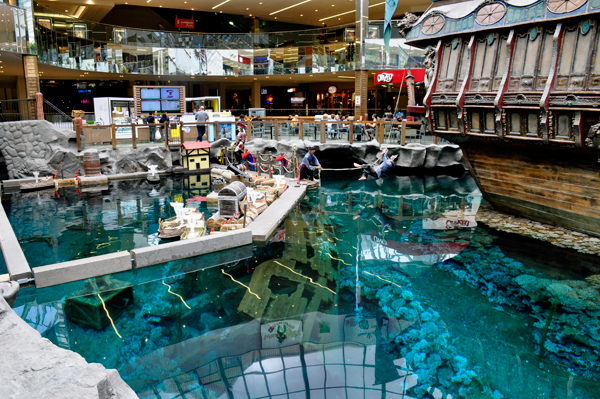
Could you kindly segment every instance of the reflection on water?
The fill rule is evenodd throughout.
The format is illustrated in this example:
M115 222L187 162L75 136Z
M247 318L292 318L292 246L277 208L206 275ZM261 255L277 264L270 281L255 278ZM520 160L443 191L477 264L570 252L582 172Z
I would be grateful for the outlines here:
M174 216L173 211L169 204L178 194L191 201L196 196L204 196L209 193L210 185L207 174L205 182L195 176L178 179L163 179L158 187L144 181L124 181L112 182L106 191L81 192L76 187L65 187L57 191L51 190L39 192L21 192L10 194L3 194L2 202L10 222L31 267L39 266L160 244L162 240L158 238L158 219ZM206 208L206 202L187 202L197 205L207 218L213 213Z
M251 250L207 255L111 276L115 289L95 280L42 290L23 290L14 309L51 341L82 354L88 360L116 369L141 398L409 398L599 398L598 375L597 283L592 257L580 256L547 245L540 248L549 254L542 261L553 257L573 261L565 273L555 264L549 271L539 259L516 250L522 243L475 226L474 218L482 198L470 178L441 178L402 177L363 182L347 179L322 182L322 188L309 194L284 222L270 244ZM72 304L102 325L92 327L69 315ZM132 289L132 301L119 300L128 289ZM114 316L114 326L104 318L106 312ZM106 310L99 304L98 295L105 302Z

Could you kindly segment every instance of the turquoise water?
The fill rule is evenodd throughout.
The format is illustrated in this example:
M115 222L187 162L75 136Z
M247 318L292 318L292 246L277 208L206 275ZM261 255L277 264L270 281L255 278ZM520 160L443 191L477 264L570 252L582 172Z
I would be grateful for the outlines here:
M466 220L478 210L481 197L470 177L401 177L357 182L353 174L343 179L322 181L322 188L310 193L286 219L272 242L263 247L248 247L114 275L108 280L94 279L41 290L26 289L21 292L14 310L56 344L78 352L88 360L116 369L141 398L461 398L600 398L599 361L600 331L596 258L507 234L499 234L479 226L450 230L454 215ZM115 322L98 329L82 326L82 317L73 317L73 305L83 310L101 291Z
M178 194L187 199L192 199L196 196L206 196L210 191L210 183L207 175L206 188L196 182L197 176L177 179L163 178L159 185L152 185L145 181L124 181L112 182L103 190L81 193L74 187L61 188L58 192L53 190L38 192L22 192L2 195L2 204L27 259L31 267L40 266L159 244L163 242L158 236L158 219L174 216L173 208L169 204ZM204 211L207 219L214 211L206 208L206 202L187 203L196 204L200 210Z

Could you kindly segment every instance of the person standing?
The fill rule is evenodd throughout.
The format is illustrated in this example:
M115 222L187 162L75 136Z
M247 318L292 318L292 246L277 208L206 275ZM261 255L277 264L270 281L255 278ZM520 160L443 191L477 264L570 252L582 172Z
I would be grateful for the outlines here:
M208 113L204 110L204 106L200 106L198 111L196 114L195 118L196 122L206 122L208 119ZM201 125L197 125L198 135L196 142L197 141L201 141L204 139L202 138L205 133L206 129L206 125L202 124Z
M304 157L300 166L300 169L298 182L303 179L314 180L315 172L318 169L322 169L322 167L314 154L316 150L315 145L310 145L307 147L308 151Z
M241 130L238 134L236 142L233 145L235 160L235 165L240 165L243 163L243 159L242 154L244 153L245 149L246 134L245 130Z
M161 139L167 140L168 136L168 132L169 126L168 128L169 118L167 112L163 112L159 121L159 122L161 126L160 130L161 132Z
M155 141L156 132L156 128L155 124L156 120L154 114L155 111L151 111L147 119L147 124L149 124L149 139L150 143Z

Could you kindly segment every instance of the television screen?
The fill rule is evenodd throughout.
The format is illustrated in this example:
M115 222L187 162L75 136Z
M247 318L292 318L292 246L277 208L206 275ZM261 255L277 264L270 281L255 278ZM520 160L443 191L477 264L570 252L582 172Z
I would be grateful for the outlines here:
M180 103L179 99L175 100L161 100L161 110L163 111L178 112L180 111Z
M160 89L161 95L160 99L165 100L178 100L179 102L180 97L179 88L162 88Z
M160 111L161 109L161 101L159 100L142 100L141 103L141 112Z
M161 97L161 90L158 88L142 88L140 94L141 101L142 100L148 100L155 99L159 100Z

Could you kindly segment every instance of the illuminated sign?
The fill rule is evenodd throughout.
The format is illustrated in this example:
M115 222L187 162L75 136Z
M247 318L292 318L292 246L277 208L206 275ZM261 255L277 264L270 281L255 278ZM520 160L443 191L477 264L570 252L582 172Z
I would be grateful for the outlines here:
M296 88L290 88L286 91L290 93L292 92L296 92Z
M267 89L261 89L261 93L262 95L266 95L267 93Z
M328 93L333 94L337 92L337 87L333 85L328 88Z
M179 29L194 29L194 19L186 19L176 18L175 21L175 27Z

